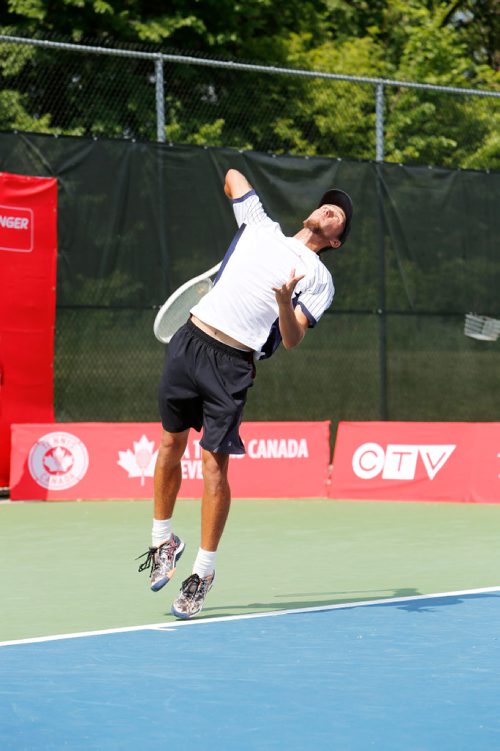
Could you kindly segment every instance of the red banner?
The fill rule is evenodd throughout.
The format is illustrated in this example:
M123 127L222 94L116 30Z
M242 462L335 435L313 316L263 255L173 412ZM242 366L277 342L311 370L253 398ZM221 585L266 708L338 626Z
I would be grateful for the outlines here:
M417 423L383 422L343 422L339 424L336 440L329 497L339 499L500 503L500 423Z
M11 472L10 496L12 500L131 499L152 498L153 475L162 427L156 423L57 423L59 424L13 425L12 432ZM250 422L242 424L241 433L247 452L245 456L231 456L229 474L233 498L286 498L325 497L329 463L329 422ZM183 481L179 498L196 498L202 495L202 476L200 435L192 430L182 464Z
M9 485L10 427L13 422L53 422L53 362L57 241L57 181L52 178L42 178L0 173L0 456L0 485Z

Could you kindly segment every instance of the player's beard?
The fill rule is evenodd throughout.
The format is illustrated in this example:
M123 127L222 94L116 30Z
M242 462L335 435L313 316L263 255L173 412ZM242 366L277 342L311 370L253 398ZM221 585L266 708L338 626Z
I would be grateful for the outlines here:
M303 221L303 226L317 236L328 245L328 240L324 234L323 230L320 223L318 219L317 219L312 216Z

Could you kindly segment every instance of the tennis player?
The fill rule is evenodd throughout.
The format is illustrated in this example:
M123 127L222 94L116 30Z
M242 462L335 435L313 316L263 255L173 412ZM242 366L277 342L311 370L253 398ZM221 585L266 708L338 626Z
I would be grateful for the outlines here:
M248 389L254 382L256 361L271 356L281 342L287 350L300 343L309 327L314 327L333 300L334 287L331 275L320 259L320 251L341 247L350 231L353 209L349 195L338 189L328 190L294 237L286 237L278 224L268 217L256 193L244 175L231 168L226 175L224 191L232 203L238 229L224 258L213 288L192 308L190 318L171 339L159 388L159 403L163 429L154 478L154 514L151 545L138 571L150 570L150 589L156 592L169 582L184 550L184 542L172 531L172 517L181 482L181 460L186 447L190 428L203 431L201 441L204 489L201 505L201 541L191 574L183 583L171 611L178 618L187 619L199 613L214 582L217 550L230 508L231 495L228 479L229 455L246 453L239 432Z

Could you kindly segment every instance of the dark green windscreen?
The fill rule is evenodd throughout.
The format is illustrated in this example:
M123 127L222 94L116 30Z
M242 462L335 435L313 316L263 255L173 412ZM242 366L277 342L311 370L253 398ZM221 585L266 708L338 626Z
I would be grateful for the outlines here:
M288 234L295 234L326 188L339 187L351 193L355 207L354 226L345 248L322 256L335 277L336 294L333 305L296 351L279 351L271 360L259 363L256 384L250 391L245 420L332 419L451 420L500 420L500 342L479 342L463 336L464 314L471 311L500 318L500 174L319 158L290 157L223 149L11 133L0 135L0 155L3 172L57 177L59 186L58 271L55 377L55 397L57 420L157 420L156 391L165 349L153 336L152 327L157 308L176 287L220 261L236 229L231 206L223 191L224 174L230 166L242 170L257 190L268 212Z

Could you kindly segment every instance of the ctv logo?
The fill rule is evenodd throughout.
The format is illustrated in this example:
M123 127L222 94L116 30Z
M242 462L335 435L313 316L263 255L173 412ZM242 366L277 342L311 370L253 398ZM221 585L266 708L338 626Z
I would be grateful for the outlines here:
M0 205L0 250L4 250L16 252L31 252L33 249L33 209L5 206Z
M352 469L359 479L370 480L381 474L383 480L414 480L419 459L423 464L429 479L433 479L445 464L457 446L451 444L437 445L422 445L388 444L385 450L382 446L376 443L364 443L355 450L352 459Z

